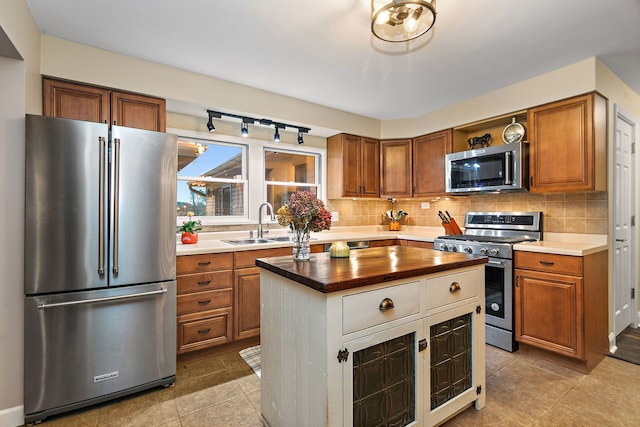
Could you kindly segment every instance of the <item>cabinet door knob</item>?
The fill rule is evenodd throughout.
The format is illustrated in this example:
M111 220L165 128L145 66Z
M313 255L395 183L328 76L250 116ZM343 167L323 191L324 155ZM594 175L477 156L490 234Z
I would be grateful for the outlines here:
M461 287L459 283L457 282L453 282L450 286L449 290L452 294L453 293L457 292L461 290Z
M394 308L394 304L392 300L389 298L384 298L381 302L379 306L379 310L382 311L388 310Z

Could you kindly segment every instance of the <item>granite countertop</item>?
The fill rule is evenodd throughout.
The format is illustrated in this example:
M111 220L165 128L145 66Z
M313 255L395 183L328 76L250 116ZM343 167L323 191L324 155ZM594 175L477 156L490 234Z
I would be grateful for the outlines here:
M545 233L542 241L518 243L514 245L513 249L517 251L523 251L575 256L584 256L608 250L607 235L585 234L557 233Z
M333 292L363 286L419 276L486 263L489 258L459 253L442 252L434 250L403 246L390 246L352 251L349 258L331 258L329 253L312 254L310 260L305 262L295 261L290 256L259 258L255 261L257 266L324 293Z
M322 244L340 241L399 239L430 242L445 233L441 227L404 226L400 231L389 231L387 226L357 226L355 227L335 227L330 230L311 234L311 244ZM546 232L542 241L521 243L514 245L513 250L577 256L583 256L603 251L608 249L607 235L585 234L557 233ZM290 242L275 242L255 244L246 244L236 245L224 242L224 240L248 238L248 231L222 232L199 233L199 243L185 245L180 242L178 234L176 252L178 256L211 253L231 252L292 246ZM281 237L286 235L285 229L273 230L266 237Z
M436 238L444 234L444 230L440 227L405 226L402 230L390 232L386 226L362 226L360 227L334 227L330 230L311 234L311 244L321 244L339 241L402 239L431 242ZM249 250L274 248L291 246L291 242L275 242L255 244L245 244L237 245L224 242L224 240L248 238L248 230L239 232L223 232L199 233L199 240L197 244L182 244L177 236L176 252L178 256L210 253L244 251ZM286 236L285 229L271 231L265 238Z

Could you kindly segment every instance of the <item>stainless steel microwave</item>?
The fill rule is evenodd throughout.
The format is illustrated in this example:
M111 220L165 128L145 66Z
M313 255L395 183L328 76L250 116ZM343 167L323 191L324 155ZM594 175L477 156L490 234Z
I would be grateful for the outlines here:
M528 190L528 144L524 142L515 143L448 154L445 158L446 188L446 193L455 193L517 191Z

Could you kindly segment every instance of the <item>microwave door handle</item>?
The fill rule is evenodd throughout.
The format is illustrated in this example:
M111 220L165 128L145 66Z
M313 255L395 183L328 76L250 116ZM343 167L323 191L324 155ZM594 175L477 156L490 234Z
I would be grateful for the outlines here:
M513 183L512 180L512 153L511 151L507 151L506 153L505 151L505 185L510 185Z

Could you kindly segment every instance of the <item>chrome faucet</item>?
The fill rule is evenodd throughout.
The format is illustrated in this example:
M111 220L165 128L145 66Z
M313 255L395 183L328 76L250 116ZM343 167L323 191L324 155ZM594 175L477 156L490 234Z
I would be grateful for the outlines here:
M263 238L262 216L262 209L265 205L267 208L268 213L270 213L271 219L273 221L277 220L276 219L273 209L272 205L270 203L266 202L260 205L258 211L258 219L257 238L259 239Z

